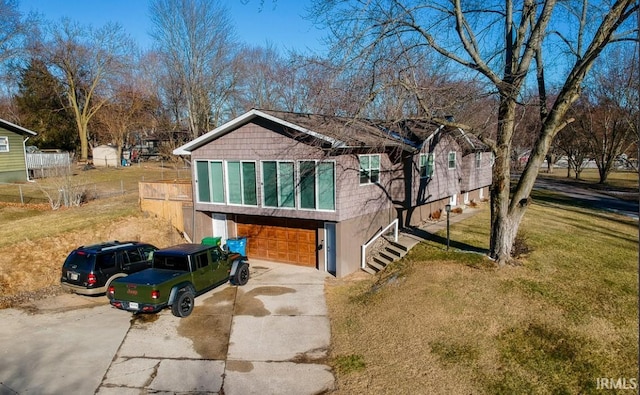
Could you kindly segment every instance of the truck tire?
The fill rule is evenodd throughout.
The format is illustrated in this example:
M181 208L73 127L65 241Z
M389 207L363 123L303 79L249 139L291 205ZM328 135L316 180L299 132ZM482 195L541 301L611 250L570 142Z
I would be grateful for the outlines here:
M232 282L234 285L238 285L240 286L244 285L248 282L249 278L249 266L246 262L242 262L238 268L237 269L233 277Z
M193 293L189 291L181 290L178 294L176 299L171 306L171 310L173 315L177 317L186 317L190 315L193 310L195 297Z

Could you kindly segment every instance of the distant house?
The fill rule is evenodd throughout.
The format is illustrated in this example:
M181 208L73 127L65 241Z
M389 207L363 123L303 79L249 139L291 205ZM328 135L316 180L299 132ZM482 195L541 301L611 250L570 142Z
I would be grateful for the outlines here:
M447 204L461 205L487 196L491 178L491 156L486 147L459 129L417 120L389 123L328 116L261 110L254 109L174 150L174 154L191 156L194 214L194 241L212 235L225 239L240 236L248 237L247 253L248 257L314 267L341 277L360 269L361 246L381 229L397 218L402 226L413 226L429 219Z
M7 121L0 119L0 182L23 182L29 180L26 158L26 143L29 138L37 135L37 133Z

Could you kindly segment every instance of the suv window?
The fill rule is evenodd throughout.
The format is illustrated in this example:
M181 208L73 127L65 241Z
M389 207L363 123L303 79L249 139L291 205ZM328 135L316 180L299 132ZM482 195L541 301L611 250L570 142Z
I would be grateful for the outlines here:
M150 246L146 246L139 249L142 256L142 260L151 260L156 249Z
M112 269L116 267L116 253L104 253L102 254L98 254L96 258L96 270L103 270L101 271Z
M125 266L130 264L134 264L143 261L144 259L141 255L138 249L131 249L133 250L125 251L123 253L123 263Z
M67 259L64 264L64 268L70 268L75 266L74 270L87 271L91 271L93 268L93 262L95 257L93 254L89 254L83 251L74 251Z

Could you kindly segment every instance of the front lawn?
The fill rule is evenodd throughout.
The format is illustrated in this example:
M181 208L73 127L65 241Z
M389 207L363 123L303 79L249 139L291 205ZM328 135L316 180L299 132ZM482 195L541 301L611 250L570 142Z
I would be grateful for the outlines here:
M326 288L332 328L332 347L330 358L338 379L338 394L368 393L447 394L601 393L598 378L623 378L629 388L638 375L638 223L623 217L568 206L546 205L541 194L525 215L521 236L531 251L521 258L521 265L497 269L484 256L466 251L446 250L442 244L426 242L417 246L402 260L388 268L383 274L362 280L336 279ZM478 215L451 226L451 239L480 249L488 249L489 210L485 205Z

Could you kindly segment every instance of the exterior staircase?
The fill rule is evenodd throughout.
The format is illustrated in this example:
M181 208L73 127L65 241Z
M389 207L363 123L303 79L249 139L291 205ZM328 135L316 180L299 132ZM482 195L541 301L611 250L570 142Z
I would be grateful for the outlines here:
M366 263L366 267L361 270L371 274L375 274L385 269L390 264L400 259L406 255L412 247L419 243L422 240L415 236L400 232L397 243L385 237L380 237L374 248L367 254Z

